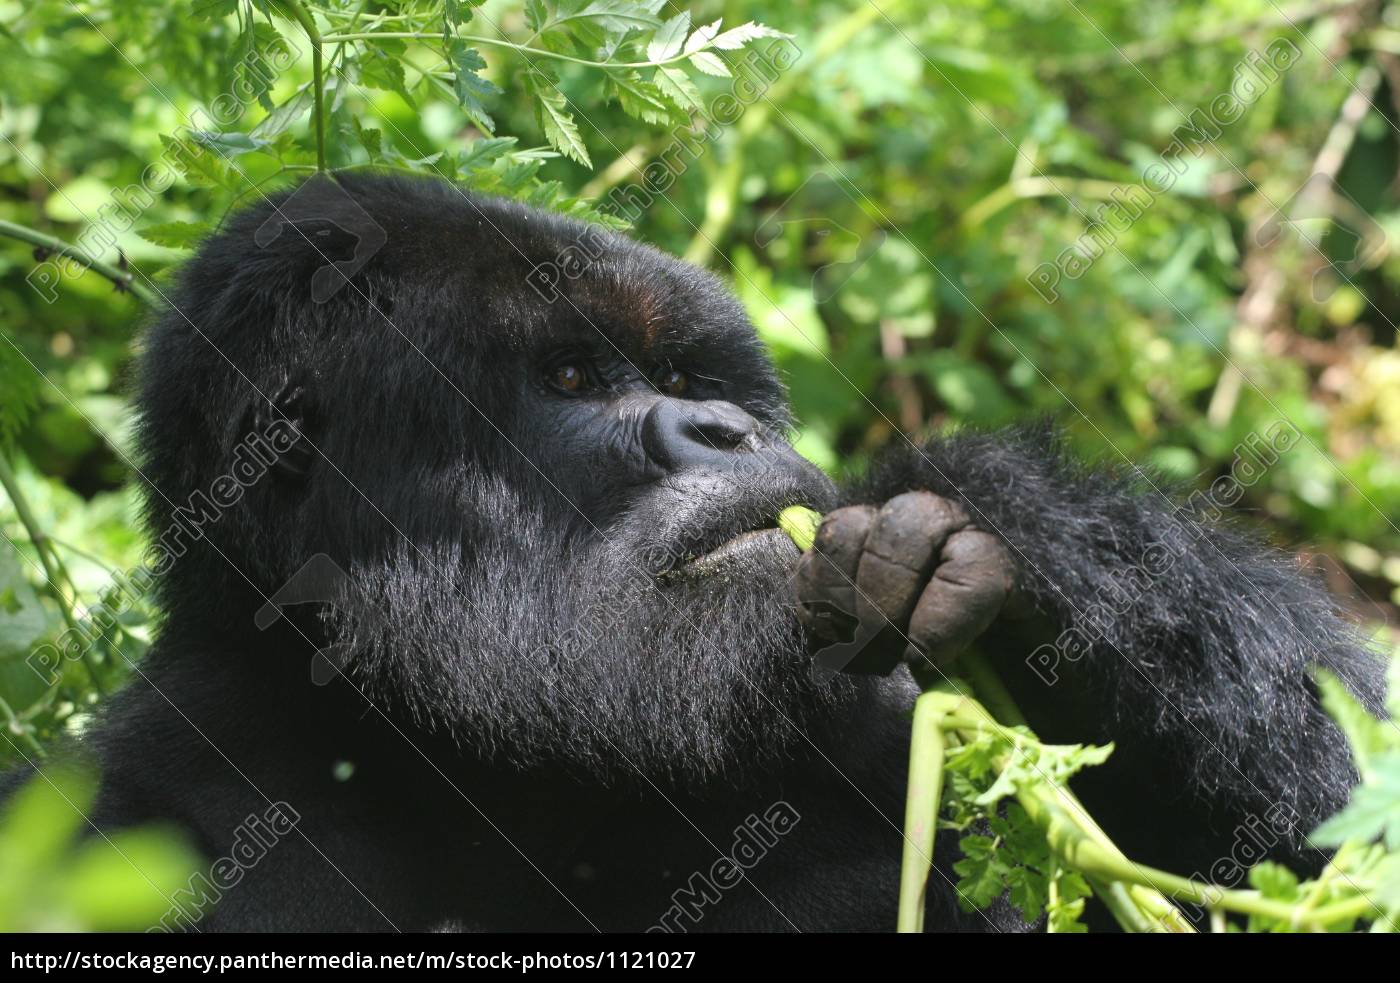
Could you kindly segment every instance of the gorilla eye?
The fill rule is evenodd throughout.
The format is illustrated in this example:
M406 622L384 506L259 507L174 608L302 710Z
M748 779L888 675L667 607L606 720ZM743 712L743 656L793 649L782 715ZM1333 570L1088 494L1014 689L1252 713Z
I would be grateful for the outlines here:
M573 363L565 363L554 367L550 374L550 382L556 388L564 392L575 393L580 392L588 386L588 375L586 371L581 365Z
M664 369L657 378L657 386L660 391L670 396L681 396L688 392L690 385L690 379L686 373L673 369Z

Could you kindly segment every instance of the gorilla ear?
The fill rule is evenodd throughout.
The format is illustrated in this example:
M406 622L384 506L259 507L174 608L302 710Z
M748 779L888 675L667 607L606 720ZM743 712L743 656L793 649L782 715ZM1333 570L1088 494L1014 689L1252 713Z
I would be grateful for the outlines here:
M309 385L303 379L288 377L267 394L267 399L259 398L253 414L253 424L258 433L266 433L277 422L289 423L296 435L290 446L279 454L272 467L275 472L285 477L301 479L310 471L317 453L308 437L312 430L314 409Z

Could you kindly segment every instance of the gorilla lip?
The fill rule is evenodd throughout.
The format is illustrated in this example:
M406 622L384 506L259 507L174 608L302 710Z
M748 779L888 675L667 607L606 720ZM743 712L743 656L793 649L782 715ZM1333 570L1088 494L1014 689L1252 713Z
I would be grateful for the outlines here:
M761 528L740 533L683 565L682 570L689 573L704 574L716 572L747 557L786 547L796 559L798 551L786 534L779 528Z

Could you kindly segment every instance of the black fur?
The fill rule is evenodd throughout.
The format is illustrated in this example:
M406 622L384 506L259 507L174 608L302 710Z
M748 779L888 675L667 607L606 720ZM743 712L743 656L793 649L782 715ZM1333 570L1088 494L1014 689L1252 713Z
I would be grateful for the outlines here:
M643 245L437 182L364 176L319 181L235 217L184 269L169 312L147 334L139 402L149 530L160 538L185 502L225 471L245 434L282 415L304 436L288 458L200 531L159 580L164 624L138 679L111 702L89 742L102 760L101 824L170 819L189 827L212 858L228 854L244 817L285 801L301 819L203 918L202 929L718 929L890 929L894 925L908 710L915 689L907 676L813 682L807 643L785 600L795 549L774 536L702 576L679 561L771 521L786 504L878 503L914 487L964 499L978 522L1010 543L1041 620L1012 623L987 643L1047 736L1119 741L1113 765L1084 789L1114 834L1147 859L1198 870L1229 849L1235 827L1249 814L1286 802L1303 832L1342 801L1352 774L1341 738L1318 710L1307 669L1323 661L1374 702L1379 675L1323 594L1280 557L1229 531L1199 529L1135 482L1076 468L1045 431L957 436L894 452L857 488L841 493L785 448L786 394L739 306L713 278ZM1201 538L1050 688L1024 665L1032 649L1070 624L1149 545L1188 524ZM742 879L684 917L667 919L676 893L730 849L746 820L783 801L801 818ZM315 554L344 570L321 599L259 631L254 615ZM930 900L930 927L1011 930L1019 924L1008 908L962 915L951 891L947 841ZM609 396L563 397L540 383L559 359L591 359ZM549 300L525 284L572 243L593 258ZM660 400L644 378L656 365L687 370L694 388L686 402ZM347 656L344 678L313 684L312 652L331 643ZM384 232L382 248L360 265L366 216ZM352 276L326 299L326 265L334 260ZM266 223L279 207L295 221L269 238ZM1277 851L1308 859L1296 836Z

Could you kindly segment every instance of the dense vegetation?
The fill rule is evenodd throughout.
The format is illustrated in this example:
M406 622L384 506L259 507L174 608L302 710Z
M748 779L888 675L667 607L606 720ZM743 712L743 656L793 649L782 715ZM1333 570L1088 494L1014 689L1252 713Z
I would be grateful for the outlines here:
M129 674L149 638L152 610L126 577L140 567L127 400L136 330L186 249L233 208L316 168L383 166L430 172L605 222L708 266L732 282L785 372L800 423L800 450L829 469L858 468L900 429L1004 423L1041 414L1060 420L1085 454L1122 466L1139 461L1190 490L1230 477L1239 503L1282 543L1310 548L1331 583L1382 636L1400 604L1400 414L1399 283L1400 9L1387 2L1227 0L1170 4L966 0L934 6L905 0L699 1L230 0L0 3L0 534L0 765L35 756ZM28 916L102 926L131 912L88 910L85 892L53 889ZM74 631L93 639L52 678L33 671L31 655ZM1249 449L1282 425L1301 435L1284 455L1265 460ZM0 827L0 857L12 856L18 833Z

